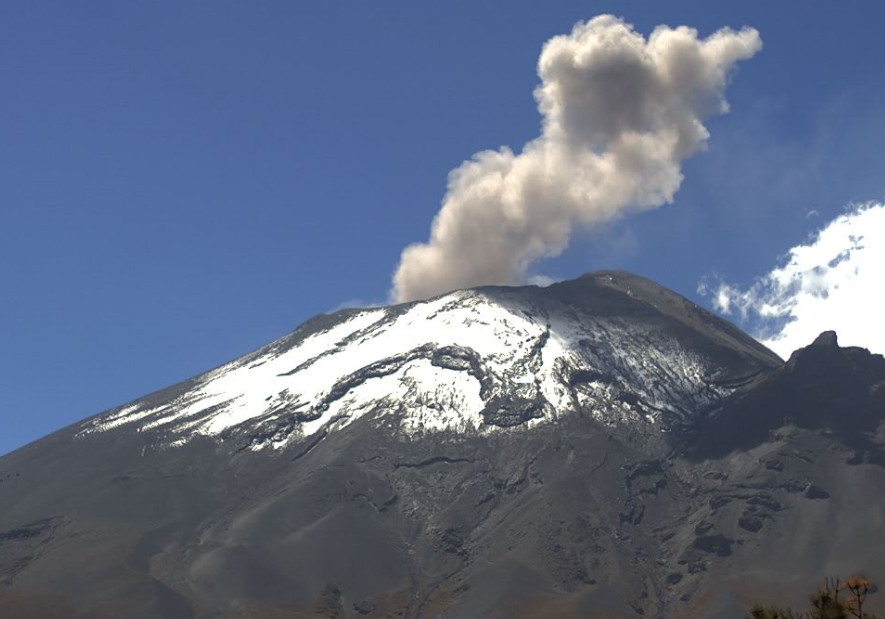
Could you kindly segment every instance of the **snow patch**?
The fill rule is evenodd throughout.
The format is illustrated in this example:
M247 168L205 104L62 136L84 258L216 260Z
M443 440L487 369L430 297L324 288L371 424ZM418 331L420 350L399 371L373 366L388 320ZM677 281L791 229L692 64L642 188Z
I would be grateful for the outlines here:
M534 427L581 408L603 422L654 420L663 412L679 415L673 401L694 403L715 396L703 381L707 373L706 360L680 347L676 341L641 322L582 314L571 306L540 307L522 297L473 291L461 291L402 308L374 309L357 312L287 348L285 339L195 379L192 390L162 405L150 407L137 402L101 417L84 427L81 434L107 431L130 423L140 432L162 431L165 443L179 446L197 435L222 436L252 433L251 449L282 448L295 440L322 432L339 430L368 415L393 419L407 435L446 431L483 434L503 430L488 419L498 415L497 404L510 398L537 403L536 412L519 422L522 428ZM608 375L606 380L572 386L571 377L580 371Z

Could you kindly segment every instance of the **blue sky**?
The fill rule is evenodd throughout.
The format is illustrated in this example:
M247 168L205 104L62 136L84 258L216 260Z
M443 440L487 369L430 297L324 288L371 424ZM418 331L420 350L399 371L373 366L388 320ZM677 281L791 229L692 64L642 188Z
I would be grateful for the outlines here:
M801 3L619 2L505 2L292 2L134 3L6 2L0 11L0 454L63 426L208 369L284 334L309 317L351 302L384 302L402 248L424 240L445 191L447 173L479 150L507 145L517 149L538 134L540 118L532 94L539 51L546 40L599 13L615 13L647 35L658 24L694 26L703 37L723 26L755 26L765 43L761 52L741 63L727 92L731 112L708 120L709 148L683 165L685 179L672 204L575 235L563 255L534 264L530 272L565 279L598 268L629 268L710 306L696 291L700 280L717 275L744 289L773 268L778 257L845 210L847 203L885 198L885 62L880 39L885 7L879 2Z

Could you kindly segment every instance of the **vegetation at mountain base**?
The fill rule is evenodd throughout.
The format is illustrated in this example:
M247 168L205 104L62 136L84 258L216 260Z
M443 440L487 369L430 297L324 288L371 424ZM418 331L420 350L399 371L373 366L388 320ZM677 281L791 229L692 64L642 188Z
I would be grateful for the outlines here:
M799 612L787 607L754 605L750 611L749 619L884 619L879 615L875 615L864 610L868 596L877 590L874 584L868 579L862 576L855 576L843 581L838 578L830 578L810 596L811 609L806 612Z

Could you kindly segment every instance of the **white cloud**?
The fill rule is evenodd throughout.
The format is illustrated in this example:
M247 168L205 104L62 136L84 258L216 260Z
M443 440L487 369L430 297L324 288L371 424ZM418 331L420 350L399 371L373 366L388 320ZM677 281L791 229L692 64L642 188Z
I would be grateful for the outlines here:
M541 135L517 153L506 147L480 152L450 173L447 192L432 226L429 241L406 247L394 276L391 297L398 301L424 298L456 289L480 285L522 283L529 266L539 258L558 255L567 246L573 227L587 227L617 218L629 209L650 209L671 202L682 181L681 161L706 146L708 135L703 119L729 110L724 95L729 73L737 61L752 57L762 46L758 32L748 27L738 32L725 28L702 40L692 28L658 26L646 40L627 23L608 14L577 24L570 34L553 37L543 47L537 68L541 82L534 92L543 119Z
M386 303L375 301L367 301L363 299L355 298L351 298L339 303L327 311L326 313L331 314L344 309L369 309L373 308L384 307Z
M527 277L526 283L530 285L534 285L540 287L547 287L557 282L558 280L552 277L542 274L538 274Z
M885 315L885 204L868 203L857 206L827 224L805 244L792 248L784 258L783 263L744 289L720 281L713 291L703 283L698 289L703 294L711 294L714 306L723 313L736 315L740 321L753 326L760 341L786 359L797 348L808 345L823 331L836 330L841 345L861 346L878 353L885 353L885 327L882 320Z

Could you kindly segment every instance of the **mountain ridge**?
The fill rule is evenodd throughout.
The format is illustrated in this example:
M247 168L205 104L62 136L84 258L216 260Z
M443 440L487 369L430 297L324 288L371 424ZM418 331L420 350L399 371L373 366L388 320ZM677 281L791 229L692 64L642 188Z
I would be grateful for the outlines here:
M449 293L429 300L380 308L341 311L312 318L291 333L255 351L171 388L174 398L158 406L150 405L161 397L155 394L103 414L85 433L137 422L144 431L159 426L174 427L175 407L186 410L177 417L187 420L178 440L189 440L186 430L195 426L198 432L215 435L257 419L276 424L276 432L268 431L268 423L255 423L280 446L296 431L302 438L316 433L332 419L342 397L350 397L349 409L354 409L353 394L377 388L384 395L401 386L387 376L412 383L414 409L425 396L438 399L445 394L426 394L433 384L458 381L460 386L446 395L459 400L448 404L449 422L429 412L413 424L417 431L451 423L476 430L484 426L512 426L531 421L525 414L489 416L489 408L531 410L544 420L571 407L566 401L573 377L556 379L554 364L567 357L572 362L570 372L583 372L584 382L591 376L629 392L638 391L643 361L620 352L634 335L653 323L668 332L665 339L650 332L642 333L647 355L654 352L661 358L649 376L662 378L667 355L675 355L701 373L699 366L715 355L719 366L737 368L738 381L781 362L775 355L726 322L680 296L642 278L627 273L604 271L547 287L487 287ZM713 391L720 379L698 377L684 390ZM505 356L518 353L517 336L533 342L528 354L519 360ZM527 375L546 376L534 391L525 386ZM362 407L371 407L381 395L366 393ZM266 383L266 390L257 395L249 390L255 381ZM618 377L607 376L613 364L625 366ZM330 369L331 361L349 367L347 372ZM523 393L508 405L503 393ZM598 359L594 348L608 348L605 359ZM657 408L646 392L645 410ZM472 416L458 416L453 409L472 410ZM312 389L317 382L324 383L322 390ZM675 384L679 377L672 375L666 379ZM260 368L273 363L274 372ZM477 390L464 373L478 382Z
M860 349L844 348L828 333L785 363L735 327L652 282L624 273L602 272L546 288L483 288L389 309L354 310L317 317L287 336L214 370L53 434L0 458L0 600L10 608L86 618L259 619L499 618L571 617L741 619L751 601L798 602L824 574L885 573L885 560L874 541L885 524L877 497L885 494L885 359ZM220 380L248 391L242 421L214 433L193 432L180 443L181 434L226 414L231 392L215 388ZM277 409L274 398L288 387L290 399ZM326 380L298 378L313 367Z

